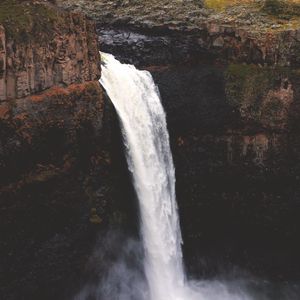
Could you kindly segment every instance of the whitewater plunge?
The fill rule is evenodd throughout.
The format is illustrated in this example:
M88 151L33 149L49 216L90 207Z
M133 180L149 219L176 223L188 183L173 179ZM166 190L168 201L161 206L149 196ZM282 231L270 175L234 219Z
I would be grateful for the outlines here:
M140 285L140 280L138 273L131 274L122 264L112 267L111 276L96 289L97 299L129 300L133 299L144 300L228 300L275 299L247 292L248 283L238 279L233 283L217 281L206 281L194 282L186 281L183 265L181 245L182 241L175 194L175 172L170 147L165 114L161 104L159 92L149 72L137 70L134 66L122 64L111 55L102 53L102 73L101 82L114 105L120 120L126 152L128 166L132 176L135 189L139 200L141 223L141 233L144 251L144 258L143 265L149 291L147 291L137 299L135 287ZM125 286L116 296L111 290L111 286ZM83 291L77 299L90 299L86 296L90 292L87 288L88 292ZM108 291L103 298L103 291L106 287ZM294 299L288 296L289 300Z
M104 60L101 82L114 105L120 119L127 157L128 167L132 174L134 185L139 201L141 220L141 231L145 252L145 271L150 291L151 300L182 299L181 295L184 284L184 274L182 260L181 241L181 235L175 195L175 172L170 147L165 114L160 101L159 92L149 72L136 70L134 66L122 64L109 54L101 54Z

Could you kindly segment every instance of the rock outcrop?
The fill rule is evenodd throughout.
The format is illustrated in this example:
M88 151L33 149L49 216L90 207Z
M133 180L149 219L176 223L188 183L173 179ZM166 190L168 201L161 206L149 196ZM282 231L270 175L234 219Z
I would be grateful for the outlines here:
M155 40L159 40L162 48L168 50L168 55L164 61L169 63L173 56L178 57L178 51L173 51L174 47L190 55L204 52L208 55L214 55L224 63L229 60L233 62L288 66L300 66L299 55L300 42L299 17L290 12L290 15L276 16L268 14L261 9L262 5L257 1L235 2L226 9L220 11L209 8L206 2L223 2L221 1L168 1L164 4L157 0L139 1L120 1L116 3L112 1L98 2L87 0L78 2L74 0L61 1L57 0L58 4L73 11L84 11L94 18L97 22L100 34L102 35L101 28L104 28L104 35L107 28L123 32L129 41L124 50L129 52L131 47L143 49L143 42L132 44L136 33L148 36L147 41L151 36ZM131 38L128 29L133 33ZM230 1L225 2L230 4Z
M99 79L100 75L100 62L96 36L92 34L95 30L95 23L75 13L63 13L56 11L53 7L37 3L32 3L33 8L28 9L24 3L24 13L32 14L25 29L21 27L11 28L17 24L9 21L4 21L2 26L0 26L0 101L8 100L25 97L32 94L40 92L53 86L67 86L73 83L79 83ZM35 28L43 17L41 14L44 14L46 31L38 32ZM14 34L10 34L13 29Z
M101 73L99 50L94 22L79 13L69 13L58 10L50 3L43 1L4 1L1 5L0 26L0 127L1 132L0 147L1 185L19 177L25 169L29 169L37 163L39 159L21 159L22 154L32 151L39 157L47 157L48 153L44 153L40 156L38 152L43 141L47 143L47 135L51 131L59 131L65 136L64 145L76 145L76 135L84 123L88 124L95 132L94 136L99 136L102 128L104 97L98 81ZM28 166L23 170L23 164Z
M119 208L116 200L130 194L130 185L126 180L121 182L119 176L126 177L126 169L121 150L119 133L113 109L105 99L104 93L98 81L101 73L99 51L94 22L79 13L70 13L59 10L44 1L31 1L5 0L0 3L0 205L0 256L2 257L0 267L0 296L8 300L19 299L71 299L75 294L86 265L97 235L109 225L121 221L127 208ZM112 188L118 185L118 191Z

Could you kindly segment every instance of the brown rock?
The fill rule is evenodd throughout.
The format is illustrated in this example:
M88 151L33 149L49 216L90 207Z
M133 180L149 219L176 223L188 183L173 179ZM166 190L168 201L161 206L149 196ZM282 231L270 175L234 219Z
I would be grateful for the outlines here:
M0 27L0 101L9 99L20 98L42 91L56 85L65 86L75 83L96 80L100 78L100 65L99 50L97 44L97 37L94 23L78 13L66 13L59 12L59 16L54 22L52 30L39 32L39 38L27 32L28 38L23 40L19 40L14 36L5 34L5 25ZM50 7L48 9L54 10L54 8Z

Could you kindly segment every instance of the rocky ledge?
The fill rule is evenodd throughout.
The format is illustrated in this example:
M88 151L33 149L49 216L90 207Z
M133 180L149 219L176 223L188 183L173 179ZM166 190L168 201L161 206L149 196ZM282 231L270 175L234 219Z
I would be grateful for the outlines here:
M64 1L58 0L58 4L73 11L82 11L95 19L99 28L124 30L159 38L164 38L161 42L162 47L171 46L165 37L172 37L181 44L185 44L192 40L192 44L195 52L203 51L216 56L219 60L284 66L299 66L300 33L299 26L299 6L288 0L284 4L290 9L274 9L261 0L239 1L215 1L211 0L203 1L159 1L155 0L141 1L101 1L83 0L79 1L71 0ZM132 38L127 34L129 42ZM141 47L138 43L134 47Z

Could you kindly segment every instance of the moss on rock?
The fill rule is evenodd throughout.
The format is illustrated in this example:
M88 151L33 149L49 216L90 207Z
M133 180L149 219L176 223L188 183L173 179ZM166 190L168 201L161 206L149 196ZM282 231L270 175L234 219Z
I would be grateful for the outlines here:
M229 6L232 6L242 2L238 0L207 0L205 1L206 7L217 10L222 10ZM249 2L253 2L250 0L244 0L243 2L247 3Z
M225 73L225 86L227 99L228 103L238 111L242 119L254 122L263 127L282 129L287 126L288 115L290 106L294 99L294 88L290 80L295 77L296 70L292 70L288 68L279 68L263 67L255 65L230 64Z
M283 17L296 16L300 16L300 4L290 0L266 0L263 7L263 10L268 13L277 16Z
M25 42L30 39L40 39L40 32L43 32L44 37L46 32L50 35L54 30L54 25L55 21L63 22L64 20L63 16L58 10L44 2L32 1L3 0L0 4L0 24L3 24L5 26L7 35L11 38L20 42Z
M255 100L263 96L267 91L270 87L274 79L273 76L272 71L265 68L262 68L256 65L231 64L228 68L225 75L226 79L226 94L228 98L229 103L234 106L242 106L246 101L252 104L256 102Z

